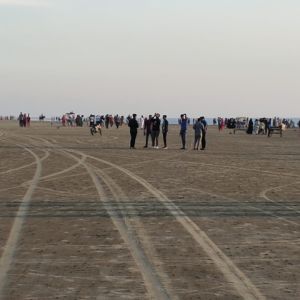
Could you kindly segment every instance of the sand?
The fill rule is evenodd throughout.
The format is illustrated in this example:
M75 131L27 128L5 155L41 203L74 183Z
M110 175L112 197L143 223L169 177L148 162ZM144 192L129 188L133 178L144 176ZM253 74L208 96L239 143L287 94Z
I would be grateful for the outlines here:
M90 136L88 128L51 128L49 123L33 122L30 128L19 128L16 123L1 121L0 129L0 299L300 299L300 131L293 129L285 131L282 137L250 136L241 131L231 135L227 130L220 132L214 127L209 127L206 151L192 151L192 128L188 135L188 150L181 150L178 126L171 126L169 134L169 149L143 149L144 137L140 129L137 138L137 149L129 150L129 132L128 127L104 129L103 136Z

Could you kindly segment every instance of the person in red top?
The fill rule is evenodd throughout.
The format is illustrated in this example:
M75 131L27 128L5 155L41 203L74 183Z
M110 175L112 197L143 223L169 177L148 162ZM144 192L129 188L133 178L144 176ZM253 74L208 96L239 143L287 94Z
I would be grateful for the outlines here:
M29 128L30 124L30 121L31 119L29 114L28 113L26 120L27 125Z
M62 124L65 128L66 124L66 117L65 113L62 117Z

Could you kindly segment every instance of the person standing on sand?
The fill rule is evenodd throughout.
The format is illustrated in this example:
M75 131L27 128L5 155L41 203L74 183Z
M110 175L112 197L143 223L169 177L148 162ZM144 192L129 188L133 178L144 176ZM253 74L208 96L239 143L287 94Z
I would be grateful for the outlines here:
M135 142L137 134L137 130L139 126L139 125L136 119L136 114L133 114L133 117L129 120L128 125L129 128L130 126L130 133L131 137L130 144L130 149L135 149Z
M26 127L27 123L27 117L26 113L24 113L23 118L23 127Z
M151 124L152 116L153 115L149 115L148 118L145 119L144 130L144 135L146 138L146 142L144 148L147 148L148 146L149 135L150 137L151 135L151 128L152 122Z
M253 121L251 117L250 120L248 124L248 128L246 132L248 134L252 134L253 132Z
M21 111L18 118L19 124L20 125L18 126L23 127L23 114Z
M121 122L120 119L120 118L118 114L114 117L114 121L117 129L119 128Z
M169 123L167 119L167 116L165 115L163 115L162 129L163 139L164 145L163 149L168 149L167 144L167 136Z
M182 142L182 146L181 150L187 149L186 148L186 137L188 126L188 120L186 114L181 114L179 121L180 129L180 134Z
M30 123L31 119L29 113L28 114L26 119L27 127L30 127Z
M143 116L143 114L140 118L139 123L140 121L140 129L144 130L142 129L144 129L145 120Z
M194 132L195 130L194 146L194 150L199 150L199 146L202 135L202 133L204 128L200 118L198 118L198 119L194 125L193 126Z
M200 120L203 126L202 132L201 145L201 149L199 150L205 150L206 146L206 137L207 127L207 123L203 115L201 118L200 116Z
M160 114L159 113L155 113L154 116L151 121L152 125L151 129L152 145L153 148L157 149L159 148L158 144L158 140L160 132L160 124L161 122L159 116L160 118Z

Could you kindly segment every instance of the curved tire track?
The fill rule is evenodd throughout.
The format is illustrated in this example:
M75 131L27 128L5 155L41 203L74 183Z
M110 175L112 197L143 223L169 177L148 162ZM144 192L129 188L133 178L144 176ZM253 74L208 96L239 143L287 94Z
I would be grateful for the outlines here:
M270 188L266 189L261 192L259 196L270 202L276 203L278 205L287 208L291 210L299 213L300 211L292 207L284 205L278 204L278 202L274 200L273 200L267 196L268 193L272 191L280 190L282 188L299 184L300 182L300 181L297 181L292 183L283 185Z
M3 290L5 286L7 278L7 274L9 271L13 261L14 256L21 233L23 225L25 221L27 212L29 208L30 202L33 194L38 184L41 175L42 169L41 159L31 150L25 147L22 148L27 151L35 158L36 166L36 170L32 181L27 191L22 200L17 213L6 243L0 261L0 298L3 293Z

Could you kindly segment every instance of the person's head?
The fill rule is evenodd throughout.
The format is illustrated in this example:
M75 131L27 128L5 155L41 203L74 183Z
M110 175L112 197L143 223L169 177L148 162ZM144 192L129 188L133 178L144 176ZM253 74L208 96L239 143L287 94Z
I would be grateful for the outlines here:
M165 115L163 115L163 119L166 119L168 117Z
M134 120L135 119L137 115L134 113L133 116Z
M182 119L186 119L186 114L182 114L181 117Z
M158 113L156 113L157 118L161 117L160 116L160 114Z
M197 120L200 122L201 120L200 116Z
M151 119L152 117L151 113L148 118Z
M204 116L201 116L200 119L201 121L204 120Z

